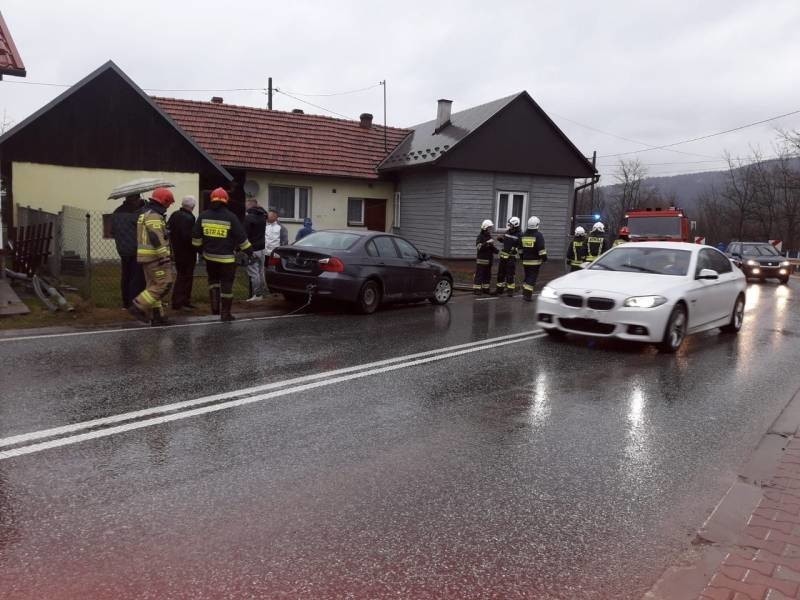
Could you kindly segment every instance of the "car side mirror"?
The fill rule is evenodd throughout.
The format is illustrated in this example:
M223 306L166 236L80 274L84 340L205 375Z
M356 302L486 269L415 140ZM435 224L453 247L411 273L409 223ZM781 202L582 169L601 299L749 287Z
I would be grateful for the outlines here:
M702 280L718 280L719 276L718 272L712 269L701 269L701 270L695 279Z
M427 253L421 252L419 255L419 260L422 261L427 261L431 258Z

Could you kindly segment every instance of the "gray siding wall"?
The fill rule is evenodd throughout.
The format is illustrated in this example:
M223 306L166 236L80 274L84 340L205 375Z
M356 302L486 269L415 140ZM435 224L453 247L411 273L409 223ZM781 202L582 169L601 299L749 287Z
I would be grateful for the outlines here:
M411 241L418 249L438 257L445 257L445 245L446 202L448 181L446 171L421 173L407 172L401 173L397 188L400 193L400 223L399 234Z
M549 258L561 259L565 257L574 180L570 178L543 177L497 173L451 170L449 174L450 231L448 256L452 258L473 258L475 253L474 242L482 220L488 218L495 222L497 206L497 191L524 192L528 194L528 210L523 219L523 230L528 216L535 215L542 219L541 231L545 238ZM496 227L504 228L506 223L495 223Z

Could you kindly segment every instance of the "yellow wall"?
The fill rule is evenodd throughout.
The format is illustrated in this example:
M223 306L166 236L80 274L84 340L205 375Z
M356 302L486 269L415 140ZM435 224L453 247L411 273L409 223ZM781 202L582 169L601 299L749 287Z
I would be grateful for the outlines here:
M162 178L175 184L171 190L177 200L171 210L179 208L181 198L186 195L199 196L199 175L195 173L178 173L68 167L33 163L20 163L14 162L12 166L12 189L14 206L29 206L57 214L66 205L91 211L111 213L123 200L108 200L107 196L113 188L130 180L142 178Z
M260 172L248 172L245 180L254 180L259 184L258 201L265 209L269 207L268 188L270 184L305 187L311 188L311 215L314 229L340 229L347 228L347 211L348 197L386 199L386 227L389 232L393 225L393 208L395 187L393 182L378 181L370 182L363 180L351 180L340 178L314 177L276 174ZM302 222L281 218L281 222L288 228L290 241L294 240L295 233L302 226ZM365 229L362 227L353 227L353 229Z

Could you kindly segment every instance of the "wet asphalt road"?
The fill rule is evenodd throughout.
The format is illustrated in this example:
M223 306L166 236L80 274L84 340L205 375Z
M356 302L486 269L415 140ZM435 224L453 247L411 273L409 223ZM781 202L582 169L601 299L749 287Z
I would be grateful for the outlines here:
M138 418L177 417L163 422L119 421L147 426L3 459L1 452L49 439L0 446L0 598L444 598L638 598L689 549L692 535L732 482L735 472L800 385L796 358L800 349L800 285L794 279L788 287L750 285L745 326L738 338L710 332L691 337L677 356L659 355L649 347L571 339L557 343L537 334L473 346L472 342L535 330L533 308L517 299L481 300L460 296L444 308L421 305L384 310L370 317L326 314L232 324L0 342L0 439L205 397L192 406ZM185 411L253 397L252 402L182 418ZM208 396L259 386L269 387L208 400ZM413 355L370 367L357 366ZM455 346L455 351L417 355Z

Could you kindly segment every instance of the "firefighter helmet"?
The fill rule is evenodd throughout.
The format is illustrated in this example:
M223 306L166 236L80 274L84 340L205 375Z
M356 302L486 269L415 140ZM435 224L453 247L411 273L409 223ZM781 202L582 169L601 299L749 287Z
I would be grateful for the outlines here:
M151 197L152 200L165 207L169 207L174 201L174 197L172 193L168 188L160 187L153 190Z
M527 220L527 225L529 229L538 229L540 225L540 219L536 216L532 216Z
M211 192L210 197L210 202L219 202L227 204L229 200L228 194L222 187L218 187Z
M492 221L488 219L487 219L482 222L481 226L481 230L485 230L494 226Z
M575 228L574 235L577 236L585 236L586 234L585 230L583 227L579 226Z
M520 224L520 220L517 216L513 216L509 219L508 224L513 227L518 227Z
M605 230L604 224L599 221L593 224L592 231L597 231L604 232Z

